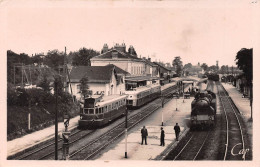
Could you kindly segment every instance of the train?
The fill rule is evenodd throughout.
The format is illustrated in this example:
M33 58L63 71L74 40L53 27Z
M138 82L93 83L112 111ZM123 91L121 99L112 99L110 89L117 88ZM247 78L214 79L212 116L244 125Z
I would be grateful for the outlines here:
M195 95L195 99L192 101L191 106L191 119L190 117L191 123L191 129L207 127L213 127L215 126L216 116L216 94L211 91L207 90L203 92L199 92Z
M211 74L207 74L208 80L219 81L219 75L215 73L209 73Z
M112 95L108 96L98 95L93 95L90 97L88 97L84 99L83 105L81 108L80 115L80 119L78 122L78 127L81 129L91 129L101 127L124 115L125 115L127 109L126 105L127 95Z
M124 93L129 96L128 97L126 101L127 104L126 104L128 108L136 108L140 107L149 102L159 97L160 97L161 93L161 86L158 84L151 84L153 85L149 85L135 88L132 90L128 90Z

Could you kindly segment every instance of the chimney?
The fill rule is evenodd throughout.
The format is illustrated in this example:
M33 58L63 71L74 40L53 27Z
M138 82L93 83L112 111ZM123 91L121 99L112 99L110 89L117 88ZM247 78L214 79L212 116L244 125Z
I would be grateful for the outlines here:
M102 53L104 53L108 51L108 45L105 43L101 52Z
M121 44L123 45L119 45L117 42L116 45L113 47L117 50L125 53L126 51L126 47L124 43Z

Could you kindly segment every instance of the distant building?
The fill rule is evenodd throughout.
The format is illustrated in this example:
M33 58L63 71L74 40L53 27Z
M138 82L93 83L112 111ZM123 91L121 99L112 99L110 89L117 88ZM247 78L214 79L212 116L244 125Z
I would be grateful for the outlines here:
M140 76L145 75L145 64L142 59L138 58L137 55L134 55L128 52L126 52L126 47L124 43L122 45L116 44L113 48L109 50L106 44L104 46L102 50L103 53L90 59L92 67L93 66L105 66L109 64L113 64L118 67L129 73L134 76Z
M184 69L184 76L191 75L196 75L197 76L203 74L204 72L203 68L199 65L201 64L199 63L196 65L192 65L192 67L190 68Z
M125 91L124 79L124 75L117 75L116 68L113 64L108 66L79 66L73 67L70 73L70 77L72 92L75 97L79 100L81 98L80 89L80 80L86 75L88 79L88 83L89 89L92 95L96 95L103 94L107 96L115 94L123 94Z
M145 64L145 73L147 76L158 77L159 77L158 65L157 65L152 62L151 63L151 58L145 59L147 58L143 57L143 60Z

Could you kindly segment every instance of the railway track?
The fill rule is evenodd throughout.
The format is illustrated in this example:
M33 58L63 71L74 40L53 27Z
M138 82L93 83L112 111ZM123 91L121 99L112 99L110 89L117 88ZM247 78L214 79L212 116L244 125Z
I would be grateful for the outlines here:
M125 127L125 122L123 122L99 137L87 143L79 149L73 152L70 156L73 159L78 159L79 157L85 159L89 159L95 155L100 151L107 146L112 142L124 134ZM8 159L21 160L37 160L54 159L55 149L55 142L51 141L44 142L44 146L41 145L29 150L30 151L25 151ZM159 108L161 107L161 99L155 99L152 106L147 106L139 113L132 116L128 119L128 129L130 129L148 116ZM79 142L84 138L87 138L96 131L94 130L90 130L84 131L76 129L70 136L70 146ZM171 94L176 88L176 86L166 90L171 92L161 91L165 99L163 102L166 103L170 100ZM58 152L59 158L62 153L62 146L63 142L61 138L58 141ZM92 150L88 155L85 154L84 149ZM84 156L78 156L82 154L82 150Z
M180 160L198 160L205 145L209 135L210 135L211 131L206 130L204 131L200 131L188 132L188 133L184 139L180 141L176 147L171 152L167 154L163 160L171 160L175 161Z
M163 160L174 160L172 161L179 160L198 160L202 159L203 155L207 142L214 131L208 130L210 129L206 129L204 130L196 131L192 131L188 132L186 136L178 143L176 147L164 156ZM212 82L208 82L207 89L213 91L214 85Z
M112 143L125 134L125 122L122 122L112 129L102 135L94 140L86 144L86 145L70 154L70 159L75 160L80 160L84 159L85 160L89 160L96 156L98 153ZM156 99L151 105L146 107L140 112L139 113L132 116L128 119L128 130L132 128L150 115L159 108L161 107L161 99ZM167 103L170 99L171 98L166 98L163 103ZM170 93L164 95L165 97L169 97L171 92L168 92Z
M223 109L225 115L226 125L226 136L225 151L223 156L223 160L246 160L246 153L250 150L246 148L245 143L244 137L245 135L243 131L243 128L241 124L242 120L236 108L230 98L228 94L224 88L221 84L221 83L217 82L216 84L221 105Z
M23 154L12 159L17 160L39 160L44 159L49 156L54 154L55 146L55 142L51 142L53 141L47 143L43 146L38 148L31 151L26 152ZM95 131L83 131L76 129L70 136L72 140L71 140L72 142L70 143L74 143L83 138L93 133ZM63 140L61 139L59 139L58 142L58 151L61 151L62 149Z

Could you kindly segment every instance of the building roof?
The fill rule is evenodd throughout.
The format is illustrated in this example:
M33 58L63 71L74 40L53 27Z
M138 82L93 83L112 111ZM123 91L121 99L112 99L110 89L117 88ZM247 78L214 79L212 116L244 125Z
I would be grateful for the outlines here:
M93 83L109 83L112 76L112 72L114 69L114 67L112 66L77 66L73 67L70 73L70 78L71 82L78 82L86 75L88 79L88 82Z
M130 73L120 68L113 64L109 64L105 66L109 66L114 67L117 74L130 75Z
M117 52L117 57L121 59L132 59L141 60L141 59L129 53L122 52L115 49L112 49L104 53L99 55L92 58L92 60L103 59L112 59L112 52Z
M148 61L150 60L144 59L143 59L145 63L151 66L158 66L152 62Z
M156 62L152 62L157 65L161 68L163 68L168 71L171 71L171 69L167 69L169 68L163 66L160 64Z

